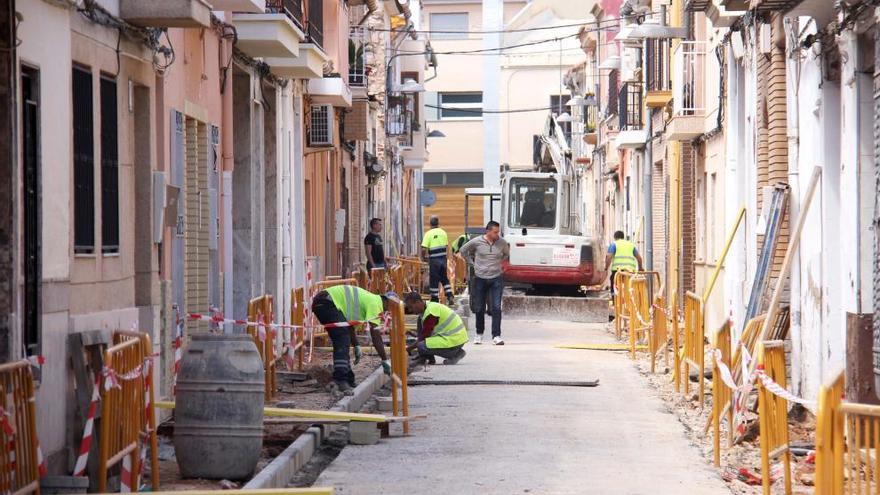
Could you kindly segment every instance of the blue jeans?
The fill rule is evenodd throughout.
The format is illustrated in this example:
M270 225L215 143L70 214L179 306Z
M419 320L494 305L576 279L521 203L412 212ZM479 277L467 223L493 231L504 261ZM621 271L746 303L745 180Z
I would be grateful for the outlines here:
M474 293L470 295L474 300L473 307L476 307L476 334L483 335L485 328L485 314L487 302L489 303L492 319L492 336L496 337L501 335L501 328L502 312L501 308L503 288L503 280L502 275L491 279L483 279L475 276L472 286Z

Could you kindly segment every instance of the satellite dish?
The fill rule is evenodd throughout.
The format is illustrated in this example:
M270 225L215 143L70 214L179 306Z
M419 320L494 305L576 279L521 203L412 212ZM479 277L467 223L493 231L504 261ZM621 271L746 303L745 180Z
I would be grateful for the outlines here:
M424 189L419 192L419 199L421 206L429 207L434 205L436 201L436 194L432 190L428 189Z

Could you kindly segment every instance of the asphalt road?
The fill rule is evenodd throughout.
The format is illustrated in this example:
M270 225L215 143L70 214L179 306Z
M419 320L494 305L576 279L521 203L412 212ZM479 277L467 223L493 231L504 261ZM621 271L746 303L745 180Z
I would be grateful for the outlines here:
M376 446L346 446L313 486L335 486L337 494L390 495L441 494L727 494L731 493L714 470L685 439L682 425L667 411L625 353L556 349L554 344L612 342L602 325L547 321L504 321L505 346L467 344L467 356L456 366L435 365L412 374L412 378L446 380L488 379L499 380L601 380L596 388L480 385L410 387L410 413L428 418L413 422L410 437L382 439Z

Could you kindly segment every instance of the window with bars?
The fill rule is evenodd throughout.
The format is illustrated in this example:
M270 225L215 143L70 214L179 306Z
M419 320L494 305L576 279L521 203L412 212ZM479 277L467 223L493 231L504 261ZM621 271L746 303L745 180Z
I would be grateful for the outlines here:
M118 124L117 85L115 79L102 76L100 83L100 92L101 106L100 110L101 166L101 205L102 253L118 253L120 238L119 215L119 203Z
M74 67L72 73L73 126L74 180L74 252L80 254L94 253L95 243L94 164L94 131L93 122L94 118L92 76L87 68Z
M565 112L569 112L570 108L565 105L565 104L571 97L567 95L550 95L550 112L558 116ZM571 121L567 122L558 122L563 131L567 143L571 143L572 126Z
M333 124L333 107L329 104L311 105L310 113L309 146L327 146L333 144L332 128Z
M618 112L619 95L618 78L619 71L615 69L609 72L608 77L608 95L606 115L616 115Z

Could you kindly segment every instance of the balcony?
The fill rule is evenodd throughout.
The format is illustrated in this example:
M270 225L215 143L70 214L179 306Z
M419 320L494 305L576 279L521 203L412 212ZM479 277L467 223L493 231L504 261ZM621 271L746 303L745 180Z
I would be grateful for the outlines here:
M715 28L728 28L733 26L734 22L741 17L745 13L745 9L739 9L737 3L723 0L688 0L686 6L686 10L692 12L703 12L707 17Z
M306 33L308 37L308 41L323 49L323 35L324 31L323 14L323 0L308 0L308 7L306 13Z
M254 13L261 13L265 11L266 7L266 0L211 0L212 10L219 11L231 12Z
M687 141L692 140L704 133L705 105L705 87L703 79L705 75L705 68L706 42L700 41L686 41L679 44L674 55L673 64L676 76L673 91L673 115L667 127L667 135L668 139L679 141Z
M672 88L670 64L671 39L648 39L646 42L647 48L644 61L646 86L645 105L650 108L663 108L672 100Z
M618 95L619 131L614 141L616 147L628 149L643 147L648 139L647 132L644 128L643 117L643 97L642 92L643 84L638 82L626 82L621 87Z
M413 142L414 99L405 95L400 96L390 96L388 102L388 106L386 110L386 135L400 138L399 144L403 147L411 147Z
M300 0L267 0L265 12L260 14L242 13L234 13L231 18L238 35L237 47L243 52L252 57L283 59L295 58L299 56L301 41L305 40L301 22L303 15L302 4ZM270 66L275 65L266 60Z
M341 107L348 108L352 106L352 93L346 81L338 76L336 77L321 77L309 79L308 86L308 91L314 103L326 103L331 104L336 107Z
M121 18L131 24L143 27L154 27L158 28L171 27L187 28L200 27L206 28L211 26L211 6L203 0L154 0L150 1L136 0L121 0L119 6Z
M299 46L299 55L295 58L282 58L268 57L263 60L272 67L272 72L280 76L288 78L305 79L322 78L324 64L329 59L320 47L312 43L301 43Z

